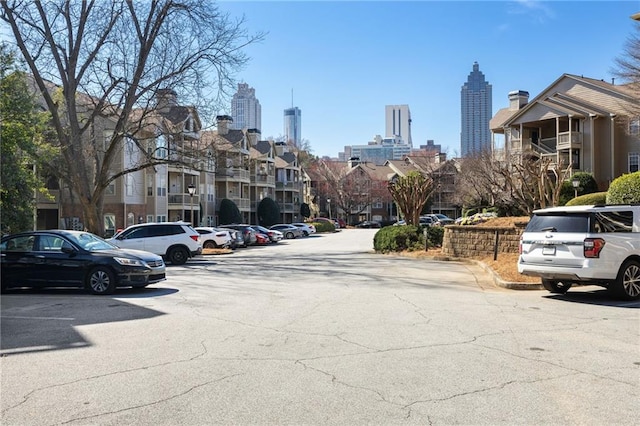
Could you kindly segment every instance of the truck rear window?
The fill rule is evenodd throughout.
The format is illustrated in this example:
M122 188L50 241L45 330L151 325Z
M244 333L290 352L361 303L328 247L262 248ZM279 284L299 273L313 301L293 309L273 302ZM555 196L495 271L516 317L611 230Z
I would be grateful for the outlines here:
M570 233L589 233L589 215L585 213L583 214L537 214L533 216L526 227L525 232L543 232L548 231Z

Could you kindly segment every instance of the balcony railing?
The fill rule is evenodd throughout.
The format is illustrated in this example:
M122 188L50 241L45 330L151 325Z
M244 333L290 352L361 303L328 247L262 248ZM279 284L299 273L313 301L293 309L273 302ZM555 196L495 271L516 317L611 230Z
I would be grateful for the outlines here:
M583 133L579 132L563 132L558 134L558 139L557 148L558 150L571 149L580 149L582 146Z
M275 182L276 188L276 189L285 190L289 190L300 191L302 186L300 182Z
M250 182L250 175L249 171L241 168L235 168L231 167L229 168L219 169L216 174L216 180L227 181L239 181Z
M195 195L191 196L187 193L188 194L168 194L168 203L170 208L183 207L189 207L193 202L193 205L198 205L200 201L200 195Z
M263 175L257 174L259 175L252 175L251 178L251 183L258 184L260 184L268 186L274 186L275 184L275 176Z

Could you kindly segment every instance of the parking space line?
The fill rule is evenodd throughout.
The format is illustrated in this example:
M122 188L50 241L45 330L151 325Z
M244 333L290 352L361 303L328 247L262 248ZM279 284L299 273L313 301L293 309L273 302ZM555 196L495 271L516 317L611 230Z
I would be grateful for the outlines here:
M0 319L22 319L43 320L50 320L69 321L74 321L75 319L76 318L55 317L41 317L19 316L8 316L2 315L4 316L0 316Z

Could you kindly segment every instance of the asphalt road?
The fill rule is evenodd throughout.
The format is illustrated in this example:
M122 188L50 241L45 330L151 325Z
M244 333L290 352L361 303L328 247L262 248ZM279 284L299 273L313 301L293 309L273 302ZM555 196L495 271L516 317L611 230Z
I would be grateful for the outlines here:
M182 266L168 268L168 280L144 290L121 291L110 297L91 296L79 291L12 292L1 296L1 425L263 425L528 424L631 425L640 422L640 304L612 300L599 288L585 286L560 297L541 291L515 291L496 287L478 266L455 262L438 262L372 254L373 230L345 230L338 233L279 243L275 246L242 249L230 255L201 257Z

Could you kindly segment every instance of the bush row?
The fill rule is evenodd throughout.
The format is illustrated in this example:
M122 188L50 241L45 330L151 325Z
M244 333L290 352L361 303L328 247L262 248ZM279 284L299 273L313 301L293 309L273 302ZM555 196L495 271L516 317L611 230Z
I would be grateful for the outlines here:
M424 230L427 230L427 247L437 247L441 246L445 228L436 226L419 227L412 225L403 225L401 226L389 226L381 228L374 236L374 251L384 253L402 251L413 251L425 249L425 243Z

